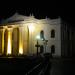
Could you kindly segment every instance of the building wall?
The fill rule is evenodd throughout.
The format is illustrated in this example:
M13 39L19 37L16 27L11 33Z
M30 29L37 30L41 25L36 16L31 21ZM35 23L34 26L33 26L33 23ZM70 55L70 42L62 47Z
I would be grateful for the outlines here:
M60 30L61 26L60 21L59 19L51 20L50 19L38 20L34 18L35 19L30 19L29 21L29 19L23 22L20 22L18 25L17 23L18 27L17 29L15 24L13 24L13 26L9 24L12 28L13 29L12 34L12 53L13 55L17 55L18 54L20 49L20 45L22 45L23 50L23 54L25 55L36 54L37 52L37 48L35 46L37 42L37 38L35 38L39 35L40 37L40 31L43 30L44 32L44 36L46 40L48 40L47 46L46 47L46 51L45 48L44 41L42 41L41 37L39 40L38 38L39 45L43 45L44 47L44 52L43 53L47 52L51 53L51 46L54 45L55 47L55 53L52 55L57 56L61 56L61 28ZM5 42L4 46L5 44L4 49L4 53L8 52L6 51L7 49L6 50L7 46L7 42L8 40L7 39L8 35L7 37L8 33L8 29L7 31L6 29L5 38L4 44ZM55 37L53 38L51 38L51 30L54 29L55 31ZM32 24L34 27L34 31L33 29L29 29L29 26ZM39 47L39 51L40 53L40 49ZM7 26L8 28L8 25ZM14 27L16 28L13 28Z
M61 56L61 37L60 33L61 35L60 25L55 24L57 25L52 25L48 24L43 26L46 26L44 27L45 37L48 41L47 50L45 51L50 52L51 52L51 46L54 45L55 45L55 53L53 55L57 56ZM51 30L54 29L55 31L55 38L51 38Z
M0 30L0 40L1 38L0 43L0 56L2 53L2 30Z
M75 27L72 27L71 24L68 23L64 21L62 21L61 30L62 34L61 32L61 51L62 55L61 53L62 57L75 57Z
M33 32L33 36L32 40L34 41L33 45L35 46L31 48L33 49L31 50L35 50L34 51L32 51L36 53L36 49L35 45L37 42L36 36L39 35L41 30L45 31L44 32L44 36L47 41L48 39L48 45L47 43L46 52L44 48L44 53L47 52L51 53L51 46L54 45L55 45L55 53L52 55L57 56L61 56L61 27L60 23L51 24L49 23L39 23L41 24L35 25L36 30ZM54 29L55 31L55 38L51 38L51 30ZM39 44L44 46L44 43L40 38L39 43Z
M48 52L51 52L51 46L54 45L55 45L55 53L52 55L57 56L61 56L61 34L60 25L52 25L54 26L50 25L49 28L51 28L47 30L49 30L48 33L49 34L46 34L47 37L49 41L48 44L48 48L49 46ZM55 31L55 38L51 38L51 30L54 29Z

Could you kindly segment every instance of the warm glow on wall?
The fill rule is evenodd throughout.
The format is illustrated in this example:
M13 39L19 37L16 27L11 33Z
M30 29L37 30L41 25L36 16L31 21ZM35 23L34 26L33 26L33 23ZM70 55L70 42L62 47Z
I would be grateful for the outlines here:
M7 50L7 54L11 54L11 33L12 32L8 31L8 41Z
M34 27L32 22L29 26L29 31L33 32L34 31Z
M19 49L19 54L23 54L23 49L22 44L20 44Z

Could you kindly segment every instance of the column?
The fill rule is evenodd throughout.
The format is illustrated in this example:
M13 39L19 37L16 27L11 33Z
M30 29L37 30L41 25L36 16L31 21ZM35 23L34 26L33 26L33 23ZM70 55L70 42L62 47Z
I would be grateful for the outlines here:
M28 35L27 31L28 32L26 27L25 25L22 29L23 41L23 54L26 55L28 54L28 36L27 33Z
M4 35L5 29L2 29L2 54L4 54Z
M23 54L23 36L22 27L19 27L19 54Z
M27 25L27 35L26 33L27 37L27 53L29 56L29 29Z
M12 53L12 28L8 28L8 34L7 47L7 55L13 54Z
M34 52L33 53L34 49L33 51L34 47L34 42L33 44L34 40L33 42L34 38L34 26L31 24L28 28L28 36L29 40L28 38L29 42L28 40L29 44L29 53L31 56Z
M0 28L0 55L2 55L2 30Z
M0 28L0 54L1 56L4 52L4 30L6 30L2 28L1 30Z

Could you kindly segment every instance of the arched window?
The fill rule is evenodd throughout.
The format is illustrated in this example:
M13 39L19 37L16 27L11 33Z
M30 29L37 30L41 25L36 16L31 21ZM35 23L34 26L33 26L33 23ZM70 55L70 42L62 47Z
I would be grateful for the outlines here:
M40 38L43 39L44 39L44 31L42 29L40 32Z
M51 38L55 38L55 30L53 28L51 31Z
M55 52L55 45L52 45L51 48L51 53L54 54Z

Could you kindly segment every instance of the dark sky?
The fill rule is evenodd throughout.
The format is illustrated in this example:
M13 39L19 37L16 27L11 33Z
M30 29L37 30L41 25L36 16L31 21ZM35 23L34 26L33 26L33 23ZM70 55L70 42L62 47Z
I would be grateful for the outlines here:
M13 2L9 1L11 2L7 4L6 2L2 5L0 5L0 19L5 18L7 18L11 16L17 11L19 13L27 16L31 14L29 13L33 13L35 17L40 19L41 18L45 18L47 16L49 18L57 18L59 16L66 21L71 23L74 24L75 24L74 21L75 16L73 15L75 14L74 10L75 12L74 5L73 3L72 5L73 1L72 3L68 1L69 2L65 2L59 1L61 2L53 0L51 2L51 0L48 2L49 1L43 2L45 1L42 2L34 0L36 1L34 2L24 2L20 1L19 3L19 0L16 4L16 2Z

